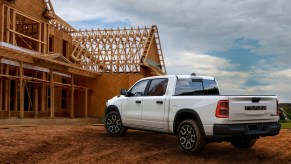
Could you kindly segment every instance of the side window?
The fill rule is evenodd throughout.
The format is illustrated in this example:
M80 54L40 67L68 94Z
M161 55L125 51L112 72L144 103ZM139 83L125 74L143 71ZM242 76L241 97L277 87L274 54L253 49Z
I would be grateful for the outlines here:
M176 85L175 91L175 95L179 96L194 95L203 95L203 87L202 80L198 79L178 79Z
M165 93L167 88L168 80L169 79L154 79L153 81L152 79L147 95L150 96L163 96Z
M145 90L148 83L148 80L144 80L137 83L137 84L133 86L130 92L130 95L133 96L141 96L145 95Z
M217 84L215 81L216 80L203 80L204 90L204 94L207 95L219 95L219 92Z

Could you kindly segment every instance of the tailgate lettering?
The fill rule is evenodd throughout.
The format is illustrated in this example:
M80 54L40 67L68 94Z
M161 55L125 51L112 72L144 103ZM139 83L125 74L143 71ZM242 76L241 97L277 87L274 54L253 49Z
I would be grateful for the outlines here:
M265 110L268 108L265 106L245 106L245 110Z

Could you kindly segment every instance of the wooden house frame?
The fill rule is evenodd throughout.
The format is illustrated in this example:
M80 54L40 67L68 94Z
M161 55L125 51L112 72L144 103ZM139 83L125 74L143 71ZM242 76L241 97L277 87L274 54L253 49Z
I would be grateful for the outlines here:
M166 70L158 32L157 26L145 27L108 29L86 30L77 30L56 15L50 0L0 0L0 114L0 118L13 118L68 117L72 118L77 117L102 117L104 113L105 102L109 98L119 93L120 89L127 88L140 78L148 76L166 74ZM115 84L110 82L116 80Z

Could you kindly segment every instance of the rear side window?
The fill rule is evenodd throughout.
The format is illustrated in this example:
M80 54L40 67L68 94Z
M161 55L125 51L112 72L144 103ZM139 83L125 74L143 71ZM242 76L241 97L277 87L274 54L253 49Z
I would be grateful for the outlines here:
M216 83L215 80L201 79L178 79L176 84L175 93L176 96L180 96L195 95L219 95L219 91Z
M219 90L217 84L215 80L208 80L204 79L203 81L204 91L204 95L219 95Z
M168 79L156 79L152 80L149 88L148 93L147 95L150 96L163 96L165 94L168 82Z

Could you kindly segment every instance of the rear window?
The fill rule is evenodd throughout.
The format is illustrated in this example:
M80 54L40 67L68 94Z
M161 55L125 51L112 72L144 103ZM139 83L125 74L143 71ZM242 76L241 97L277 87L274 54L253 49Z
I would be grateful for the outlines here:
M177 96L181 96L198 95L219 95L219 92L217 84L215 80L201 79L178 79L176 84L175 95Z

